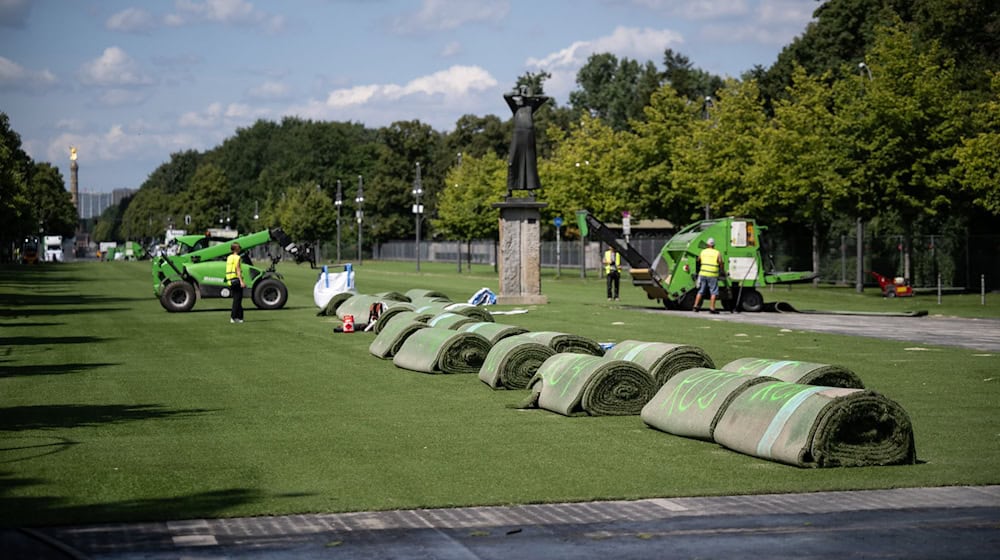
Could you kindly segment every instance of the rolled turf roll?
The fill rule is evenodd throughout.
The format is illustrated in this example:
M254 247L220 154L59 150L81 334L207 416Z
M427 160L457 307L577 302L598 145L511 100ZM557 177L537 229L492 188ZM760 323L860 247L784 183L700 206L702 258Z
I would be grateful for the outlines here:
M574 353L559 353L550 357L541 365L529 384L533 394L529 404L568 416L587 414L592 416L637 415L655 392L654 381L651 375L637 364L620 360L606 360L601 357Z
M472 317L482 322L493 322L494 320L492 315L489 311L482 307L464 303L454 303L445 307L445 310L452 313L456 313Z
M493 322L472 322L460 326L457 330L465 332L474 332L482 335L490 341L491 346L496 344L503 339L528 332L525 328Z
M769 376L786 382L834 387L864 389L863 382L854 372L842 366L806 362L752 358L741 358L725 364L721 369L736 372L760 376Z
M424 322L407 318L400 318L386 325L376 336L369 347L370 353L380 358L387 359L391 358L398 352L405 341L415 332L429 327Z
M374 329L375 334L380 333L385 326L398 315L405 312L412 312L415 308L411 303L405 302L389 302L376 322Z
M427 320L427 324L432 327L438 327L456 330L461 326L467 324L477 322L477 319L464 315L448 312L444 312L435 315Z
M366 294L358 294L343 302L336 310L336 315L342 319L347 315L353 315L356 324L367 324L369 320L370 305L384 301L378 296Z
M559 332L546 331L527 332L524 335L536 341L550 346L557 353L570 353L585 354L597 356L601 356L605 353L597 342L585 337Z
M493 345L479 371L479 378L492 388L525 389L543 362L555 354L554 350L548 345L526 338L521 335L515 335L500 340ZM479 324L496 325L489 323L475 323Z
M916 457L912 425L906 412L895 402L875 392L861 389L837 388L796 384L776 380L751 387L732 399L721 416L714 433L715 441L735 451L801 467L869 466L915 463Z
M647 425L675 435L712 441L714 428L726 406L727 402L746 387L775 380L771 378L755 376L706 368L693 368L675 374L658 390L653 398L643 407L640 416Z
M317 312L317 316L335 316L337 315L336 311L345 301L353 297L358 294L352 292L343 292L334 295L327 303L326 306Z
M455 331L450 329L434 327L427 327L416 331L405 340L393 358L393 363L401 368L428 373L474 373L478 372L490 349L489 341L483 336L473 333Z
M451 299L445 294L439 291L413 288L407 291L404 294L411 302L417 299L441 299L451 301Z
M714 362L703 349L692 345L657 342L645 342L634 340L625 340L617 344L603 355L608 359L619 359L636 363L646 369L653 377L659 388L678 372L697 367L715 368Z
M386 292L380 292L373 295L379 297L382 301L387 303L391 301L404 302L409 302L410 298L403 294L398 292L392 291Z

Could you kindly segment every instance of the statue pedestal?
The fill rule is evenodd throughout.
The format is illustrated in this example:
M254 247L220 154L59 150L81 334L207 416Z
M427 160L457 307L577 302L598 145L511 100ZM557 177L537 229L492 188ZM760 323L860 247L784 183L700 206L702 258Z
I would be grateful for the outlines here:
M531 198L509 198L505 201L491 205L500 210L499 273L499 292L497 296L497 303L514 305L537 304L547 304L547 297L541 294L540 255L540 209L546 207L547 203L538 202Z

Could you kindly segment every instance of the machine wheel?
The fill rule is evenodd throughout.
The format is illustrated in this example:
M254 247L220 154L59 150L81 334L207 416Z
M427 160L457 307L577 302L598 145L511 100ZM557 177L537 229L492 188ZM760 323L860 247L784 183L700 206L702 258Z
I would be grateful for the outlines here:
M760 312L763 308L763 297L756 289L744 289L740 299L740 306L744 312Z
M183 281L178 281L167 284L161 295L160 300L161 305L169 312L187 312L192 309L196 301L196 292L194 286L187 282Z
M694 302L696 298L697 294L697 290L690 290L680 297L677 303L677 308L681 310L688 311L692 310L694 306Z
M897 297L896 296L895 289L890 289L892 290L886 290L884 293L884 297L893 298Z
M287 301L288 294L286 286L280 281L274 278L265 278L257 283L253 290L252 300L256 307L263 310L272 310L281 309Z

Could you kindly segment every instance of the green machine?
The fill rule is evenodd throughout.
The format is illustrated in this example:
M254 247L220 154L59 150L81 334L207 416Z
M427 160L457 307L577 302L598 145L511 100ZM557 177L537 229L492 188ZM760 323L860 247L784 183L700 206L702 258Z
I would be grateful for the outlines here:
M715 248L721 252L728 277L720 282L720 300L725 309L755 312L763 310L764 302L759 288L771 284L802 282L810 280L816 275L811 272L786 272L766 271L762 257L762 236L767 230L752 219L731 217L696 222L683 228L667 242L651 263L609 228L587 212L585 218L589 229L608 245L613 245L629 264L633 285L641 287L650 299L656 299L669 309L692 310L697 290L697 258L709 238L715 239Z
M250 297L257 308L264 310L281 309L287 301L287 289L280 274L274 270L281 257L269 255L271 262L267 269L255 266L248 255L250 249L276 242L295 257L297 262L301 262L307 254L280 229L275 228L232 239L219 239L206 235L186 235L174 238L172 248L152 259L152 276L154 292L164 309L170 312L186 312L192 309L198 298L231 298L231 290L225 279L226 258L230 253L231 242L239 243L241 248L243 278L246 284L245 297Z

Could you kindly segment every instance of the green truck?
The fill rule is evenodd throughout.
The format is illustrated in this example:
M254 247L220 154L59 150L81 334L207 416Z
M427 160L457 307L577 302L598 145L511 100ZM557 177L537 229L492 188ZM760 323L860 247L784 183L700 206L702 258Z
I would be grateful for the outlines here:
M238 242L242 250L242 271L246 286L243 297L250 297L257 308L264 310L281 309L287 301L288 292L280 274L274 270L281 257L269 255L271 262L269 268L261 268L254 265L249 256L250 249L276 242L300 262L306 253L281 230L276 228L231 239L217 239L207 235L185 235L173 238L171 248L152 259L152 277L154 293L167 312L186 312L192 310L198 298L231 298L231 290L225 279L226 258L230 253L231 242Z
M693 306L697 290L697 258L709 238L715 238L715 248L721 252L727 276L720 284L720 299L724 309L756 312L764 309L764 300L759 288L773 284L810 281L816 275L811 272L785 272L767 271L763 263L761 244L766 228L757 224L754 219L730 217L699 221L685 227L668 240L651 263L616 233L587 212L585 218L589 230L606 243L614 246L630 266L632 283L646 291L648 299L657 299L668 309L690 310Z

